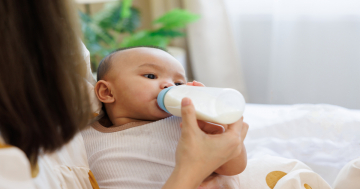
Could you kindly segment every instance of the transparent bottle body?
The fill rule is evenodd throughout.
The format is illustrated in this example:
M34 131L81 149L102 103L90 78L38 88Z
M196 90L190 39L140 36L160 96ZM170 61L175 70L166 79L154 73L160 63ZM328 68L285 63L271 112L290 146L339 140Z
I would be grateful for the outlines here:
M225 124L230 124L235 122L241 118L243 114L245 106L245 101L241 93L236 90L228 88L199 87L189 86L179 86L171 88L165 95L164 98L164 105L167 110L173 115L181 117L181 100L185 97L190 98L195 107L197 119L216 123Z

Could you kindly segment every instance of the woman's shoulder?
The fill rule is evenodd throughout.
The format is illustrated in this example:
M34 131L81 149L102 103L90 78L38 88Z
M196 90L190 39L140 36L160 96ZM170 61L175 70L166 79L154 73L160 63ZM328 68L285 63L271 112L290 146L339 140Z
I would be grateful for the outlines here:
M19 149L19 148L9 145L0 142L0 188L27 188L31 189L35 187L32 181L32 173L29 162L24 152Z
M24 152L19 149L19 148L6 144L0 142L0 162L1 164L5 164L5 162L9 163L14 162L22 163L20 165L30 166L29 162ZM0 171L4 171L6 169L0 169ZM9 166L7 166L3 168L9 168Z
M54 153L39 155L38 162L35 166L31 166L24 152L18 148L1 142L1 136L0 139L0 188L19 189L17 188L36 189L50 188L53 189L67 188L88 189L98 188L98 185L94 176L89 168L85 150L84 147L83 140L80 134L77 134L70 142Z
M84 144L82 136L78 133L69 143L65 145L60 149L50 154L46 154L40 155L38 163L39 163L40 171L38 176L34 180L35 185L39 188L66 188L87 189L98 188L98 184L89 167ZM44 181L50 182L46 184Z

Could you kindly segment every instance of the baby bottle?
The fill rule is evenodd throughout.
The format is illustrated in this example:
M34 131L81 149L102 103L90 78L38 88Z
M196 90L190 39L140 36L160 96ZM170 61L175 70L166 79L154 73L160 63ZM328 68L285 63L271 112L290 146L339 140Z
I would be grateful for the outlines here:
M196 116L198 120L207 121L222 124L230 124L235 122L242 117L245 106L245 102L244 98L241 93L236 90L228 88L224 88L202 87L182 85L180 86L175 86L163 89L159 94L157 98L157 102L160 108L165 111L173 115L181 117L181 102L184 97L190 98L195 108L196 112Z

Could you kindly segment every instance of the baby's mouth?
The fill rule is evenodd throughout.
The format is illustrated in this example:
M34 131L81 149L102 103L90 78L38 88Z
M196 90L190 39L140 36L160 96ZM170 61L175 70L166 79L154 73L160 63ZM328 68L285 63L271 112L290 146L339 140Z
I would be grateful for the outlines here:
M158 104L157 99L156 101L156 105L158 108L159 109L164 112L165 112Z

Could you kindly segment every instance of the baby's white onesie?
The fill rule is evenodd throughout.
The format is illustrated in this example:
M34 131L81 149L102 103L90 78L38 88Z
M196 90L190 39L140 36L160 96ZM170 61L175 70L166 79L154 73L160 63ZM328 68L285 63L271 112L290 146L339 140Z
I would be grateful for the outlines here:
M87 129L83 130L81 133L84 139L88 159L90 167L101 189L112 189L116 188L127 189L158 189L162 187L172 172L175 166L175 153L178 141L181 135L180 122L181 124L181 118L173 116L154 122L149 122L144 125L138 126L134 126L135 122L116 127L106 128L102 126L97 122Z

